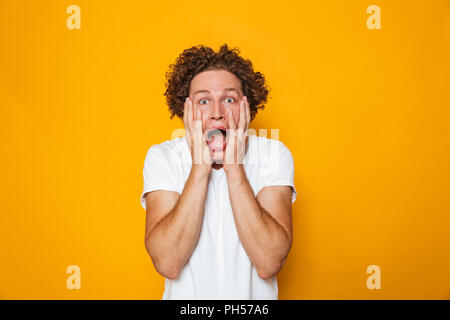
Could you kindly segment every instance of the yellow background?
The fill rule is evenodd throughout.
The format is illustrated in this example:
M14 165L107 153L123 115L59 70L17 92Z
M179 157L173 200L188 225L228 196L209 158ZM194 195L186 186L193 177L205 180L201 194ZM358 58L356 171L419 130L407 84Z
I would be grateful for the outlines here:
M164 74L183 49L202 43L216 50L223 43L240 48L243 56L252 60L256 69L265 75L272 90L267 109L258 114L251 128L279 128L281 141L291 150L295 160L295 181L299 195L293 209L294 243L287 262L279 276L279 299L450 299L450 114L449 109L450 1L134 1L24 1L0 0L0 128L1 132L0 247L0 299L161 299L164 279L154 269L144 247L145 210L139 204L144 159L149 146L169 139L174 129L183 127L180 119L170 120L164 97ZM81 290L66 289L66 267L75 264L81 267ZM81 7L81 30L68 30L66 8L73 3ZM381 8L381 30L368 30L366 8L374 3ZM366 267L373 264L381 267L381 290L368 290Z

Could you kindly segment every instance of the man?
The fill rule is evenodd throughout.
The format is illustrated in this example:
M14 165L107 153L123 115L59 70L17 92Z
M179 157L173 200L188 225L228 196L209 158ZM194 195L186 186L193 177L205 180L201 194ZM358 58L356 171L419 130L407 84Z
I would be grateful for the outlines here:
M149 147L144 166L144 187L140 201L147 212L145 246L157 271L166 278L163 299L278 299L278 289L276 277L287 257L292 243L291 208L296 196L293 159L289 150L279 141L248 134L249 125L259 109L263 108L268 93L263 74L253 71L251 62L240 57L237 49L229 49L224 44L216 54L210 47L198 46L186 50L180 55L167 74L167 89L165 93L172 116L176 115L183 119L187 135Z

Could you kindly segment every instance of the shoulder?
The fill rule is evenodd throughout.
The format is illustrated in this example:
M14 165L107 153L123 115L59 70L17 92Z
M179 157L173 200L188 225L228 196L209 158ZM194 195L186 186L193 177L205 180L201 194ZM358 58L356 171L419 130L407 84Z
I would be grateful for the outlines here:
M288 148L282 141L274 139L270 139L266 137L253 135L251 138L250 142L252 145L253 152L257 152L259 156L264 157L264 156L280 154L280 155L292 157L290 150Z
M256 164L262 175L275 175L273 176L288 174L294 170L294 160L292 154L283 142L275 139L271 139L264 137L253 136L250 143L251 147L250 153L247 160L249 165Z
M167 140L157 144L153 144L150 148L150 149L155 150L157 149L164 153L176 152L180 150L184 147L185 141L184 137L178 137L172 140Z
M147 153L147 158L164 160L171 163L178 162L186 158L186 151L189 152L185 139L185 137L179 137L172 140L167 140L157 144L153 144L149 149Z

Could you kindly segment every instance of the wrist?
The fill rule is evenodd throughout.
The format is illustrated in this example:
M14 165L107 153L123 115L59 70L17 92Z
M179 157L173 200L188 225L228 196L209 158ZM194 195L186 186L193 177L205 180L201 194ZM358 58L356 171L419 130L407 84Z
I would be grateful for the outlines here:
M237 180L246 177L244 167L242 164L234 164L230 165L224 165L224 170L228 178L232 179L233 180Z
M191 173L191 175L195 176L197 178L202 178L209 177L209 176L211 172L212 166L207 164L192 164Z

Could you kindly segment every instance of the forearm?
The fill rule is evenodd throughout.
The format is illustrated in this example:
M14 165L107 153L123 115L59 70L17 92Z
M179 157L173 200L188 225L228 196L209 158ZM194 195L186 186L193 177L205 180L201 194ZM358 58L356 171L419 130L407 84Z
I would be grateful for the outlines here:
M156 267L167 270L169 274L176 275L189 259L198 241L203 220L209 173L205 170L194 165L187 180L183 191L177 202L173 208L165 217L161 219L153 229L148 236L147 243L149 252Z
M248 256L255 266L261 278L269 278L279 271L290 249L290 241L288 235L282 226L265 210L260 205L256 199L242 166L237 169L229 170L227 173L228 184L230 199L236 226L240 240Z

